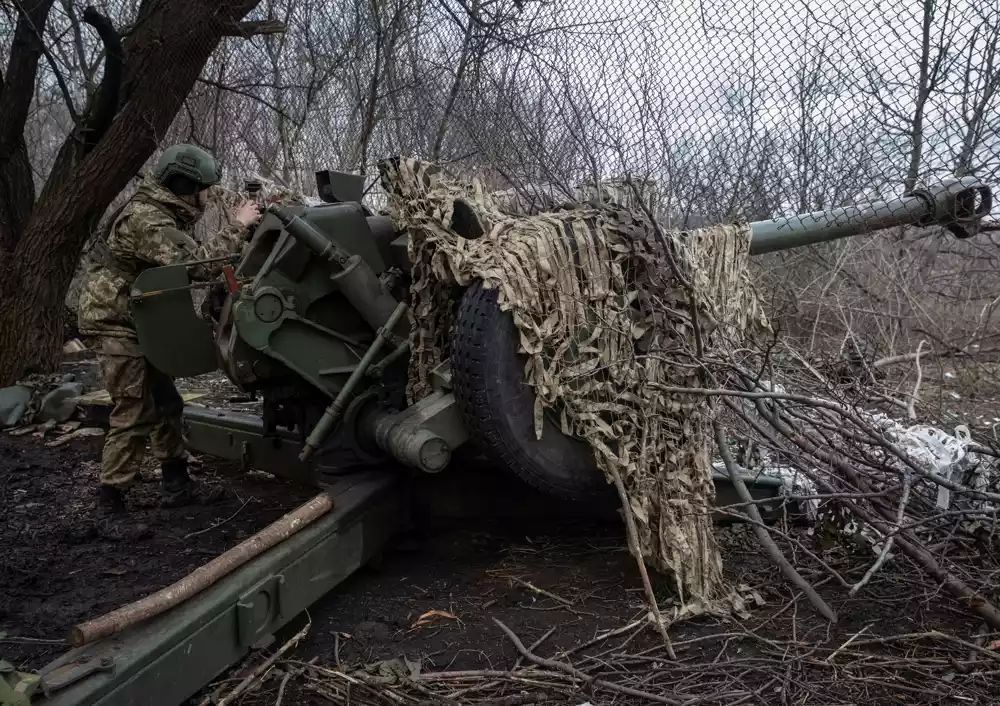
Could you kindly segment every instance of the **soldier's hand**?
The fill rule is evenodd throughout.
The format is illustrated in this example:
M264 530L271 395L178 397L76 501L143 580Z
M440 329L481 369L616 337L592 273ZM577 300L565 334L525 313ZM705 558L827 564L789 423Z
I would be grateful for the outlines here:
M235 220L245 228L256 222L260 217L260 212L256 202L251 200L247 200L235 211Z

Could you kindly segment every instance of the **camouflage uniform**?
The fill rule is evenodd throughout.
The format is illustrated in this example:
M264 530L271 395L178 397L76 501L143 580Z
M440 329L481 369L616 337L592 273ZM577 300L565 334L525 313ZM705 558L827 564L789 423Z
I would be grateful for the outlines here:
M102 457L101 484L125 490L132 486L148 439L154 456L164 464L165 475L169 464L184 464L185 454L180 425L183 402L171 378L155 369L142 355L130 311L129 297L132 284L139 273L146 268L214 258L238 253L243 243L242 226L229 226L201 245L190 236L203 211L169 191L152 177L147 177L134 197L114 219L102 251L89 269L79 305L78 320L80 333L95 340L103 381L114 404ZM190 267L189 274L193 280L207 280L218 275L224 262Z

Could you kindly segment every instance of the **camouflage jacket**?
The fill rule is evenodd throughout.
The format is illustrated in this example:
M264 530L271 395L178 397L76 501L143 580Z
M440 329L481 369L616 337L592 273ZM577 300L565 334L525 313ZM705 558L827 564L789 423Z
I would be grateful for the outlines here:
M136 335L130 309L130 288L138 274L146 268L214 258L238 253L243 245L243 228L237 225L228 226L201 245L192 236L194 225L202 215L202 210L184 201L147 177L140 186L136 195L117 216L111 225L106 244L97 249L102 253L88 269L78 307L78 328L84 336L110 337L135 339ZM209 280L219 275L224 262L195 266L189 269L191 280Z

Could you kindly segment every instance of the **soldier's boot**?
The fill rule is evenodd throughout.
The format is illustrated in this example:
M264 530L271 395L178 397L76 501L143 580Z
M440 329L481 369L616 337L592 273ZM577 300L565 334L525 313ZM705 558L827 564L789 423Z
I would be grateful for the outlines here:
M162 475L162 485L161 506L171 508L194 504L212 504L221 500L225 497L225 490L220 487L205 486L194 481L188 474L186 458L165 460L161 465Z
M97 521L95 529L99 537L115 541L135 541L149 536L152 532L146 524L131 521L127 516L127 509L124 494L120 489L114 486L101 484L99 488L99 505L103 516Z
M120 515L127 512L127 508L123 492L117 487L110 485L101 484L99 488L99 505L104 515Z

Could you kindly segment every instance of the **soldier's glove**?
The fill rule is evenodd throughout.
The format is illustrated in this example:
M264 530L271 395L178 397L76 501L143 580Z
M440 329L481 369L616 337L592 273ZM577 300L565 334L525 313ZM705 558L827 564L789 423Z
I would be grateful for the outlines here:
M201 306L201 313L203 318L208 321L218 322L221 316L221 312L228 295L228 290L225 282L219 282L212 285L207 294Z

